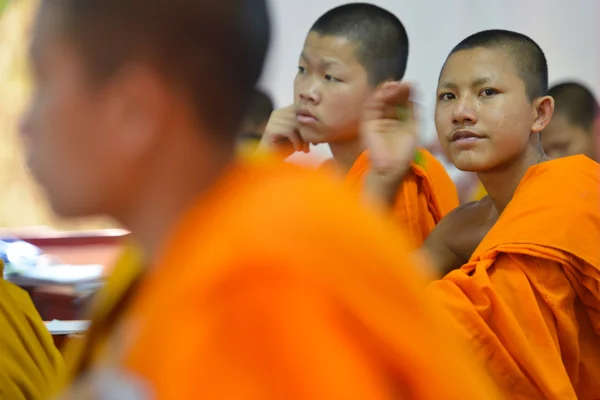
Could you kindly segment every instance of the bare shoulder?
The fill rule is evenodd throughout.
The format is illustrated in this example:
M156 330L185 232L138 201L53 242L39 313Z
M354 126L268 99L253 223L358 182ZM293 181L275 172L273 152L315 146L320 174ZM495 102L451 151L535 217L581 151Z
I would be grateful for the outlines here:
M497 213L489 196L478 201L467 203L453 210L444 217L435 228L425 242L425 248L434 260L439 270L443 275L453 269L459 267L467 262L476 248L497 220Z
M447 214L439 223L440 227L444 228L444 231L452 231L465 229L474 226L479 226L483 223L493 221L495 220L495 211L494 206L489 197L487 196L480 200L467 203L456 208Z

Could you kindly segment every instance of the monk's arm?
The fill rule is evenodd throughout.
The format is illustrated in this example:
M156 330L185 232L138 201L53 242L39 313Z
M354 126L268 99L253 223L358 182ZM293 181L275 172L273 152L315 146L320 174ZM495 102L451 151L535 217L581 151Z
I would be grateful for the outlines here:
M363 187L363 196L367 202L377 205L387 211L393 211L396 202L397 194L405 178L406 178L410 169L408 165L406 169L400 170L400 169L388 172L382 172L368 171L365 179L365 183Z
M416 251L417 255L426 259L433 267L437 276L442 277L454 269L460 268L465 261L455 253L451 249L447 244L447 238L450 233L447 226L450 221L445 217L432 231L426 239L421 248Z

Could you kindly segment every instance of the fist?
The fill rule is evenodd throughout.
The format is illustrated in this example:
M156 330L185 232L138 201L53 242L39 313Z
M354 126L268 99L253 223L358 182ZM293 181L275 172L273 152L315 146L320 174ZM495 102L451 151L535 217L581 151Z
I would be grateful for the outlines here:
M301 137L298 130L298 125L295 107L293 105L276 110L271 114L257 151L277 152L285 156L288 156L297 151L308 153L309 149L309 143L305 142Z

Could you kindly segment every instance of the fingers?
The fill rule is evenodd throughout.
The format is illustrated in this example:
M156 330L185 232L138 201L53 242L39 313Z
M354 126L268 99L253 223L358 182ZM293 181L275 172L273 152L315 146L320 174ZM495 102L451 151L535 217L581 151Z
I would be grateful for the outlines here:
M287 139L291 142L293 146L295 151L302 152L308 152L308 143L303 140L298 131L298 130L295 129L292 133L287 136Z
M383 84L380 89L377 90L376 95L384 102L391 105L402 105L410 100L412 90L410 84L403 82L392 81L388 81Z
M298 124L296 118L295 106L291 105L290 106L276 110L272 114L268 122L263 138L264 145L258 148L271 148L275 147L280 150L284 150L291 153L295 151L308 153L309 149L309 144L303 140L298 131Z
M373 95L365 104L363 112L363 118L367 120L372 120L386 118L401 120L407 119L412 117L411 111L412 105L410 99L412 91L410 85L404 82L390 81L385 83L376 89Z

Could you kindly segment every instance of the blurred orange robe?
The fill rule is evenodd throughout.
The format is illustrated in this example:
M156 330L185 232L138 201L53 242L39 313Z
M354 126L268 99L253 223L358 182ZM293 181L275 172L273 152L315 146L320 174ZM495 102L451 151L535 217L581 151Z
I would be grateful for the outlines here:
M457 190L442 164L424 148L418 148L415 158L410 164L410 170L406 175L398 191L392 214L394 220L404 228L411 241L410 249L416 249L420 247L436 225L445 215L459 205ZM366 151L361 154L345 177L345 183L356 190L361 190L367 173L370 168L368 152Z
M455 327L475 349L480 358L486 362L489 371L509 399L600 399L600 165L583 156L575 156L539 164L530 168L498 221L473 254L470 262L429 287L429 294L440 301L451 317Z
M70 399L97 390L120 398L119 387L160 399L437 399L495 399L493 386L475 362L442 330L438 316L422 298L425 285L393 224L375 217L361 207L358 196L347 194L328 178L290 165L263 163L234 169L183 216L156 263L144 276L127 307L119 307L125 295L120 281L111 280L118 289L103 298L107 307L117 307L118 321L112 328L106 324L116 320L108 309L96 314L104 317L95 323L88 337L105 338L86 344L72 360L79 364L79 385L73 386ZM134 269L122 262L114 274L131 283ZM91 360L87 367L80 361ZM86 381L85 372L93 372Z

